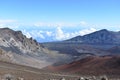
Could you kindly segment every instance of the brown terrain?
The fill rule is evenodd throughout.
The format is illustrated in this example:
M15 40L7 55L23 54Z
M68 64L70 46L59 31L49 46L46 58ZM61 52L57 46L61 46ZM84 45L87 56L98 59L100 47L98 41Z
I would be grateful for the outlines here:
M47 69L49 70L58 72L58 71L62 72L60 71L65 72L72 73L84 75L102 75L104 74L109 76L113 76L120 77L119 74L120 76L120 56L106 56L100 57L90 56L92 57L88 57L77 61L75 61L71 63L59 66L48 66Z
M62 72L58 72L60 71L54 72L49 71L46 69L47 70L38 69L31 67L20 65L10 63L6 62L2 62L1 60L0 65L0 80L64 80L64 79L60 79L62 78L66 78L65 79L66 80L77 80L81 77L86 78L83 80L90 80L88 79L93 80L103 80L100 78L105 77L106 77L110 80L120 80L119 75L117 76L112 76L104 75L104 74L97 76L99 75L95 76L97 75L87 75L77 74L73 74L66 72L68 73ZM75 65L77 63L73 64L75 63L71 63L71 65ZM75 72L77 69L76 67ZM65 70L64 68L65 71L69 69L67 69ZM63 69L63 67L60 68ZM83 61L84 63L84 60Z
M4 62L0 62L0 80L47 80L51 79L52 80L54 79L59 80L59 79L64 77L65 79L70 80L70 79L73 80L77 79L79 77L77 75L73 75L62 73L63 74L59 73L53 73L52 71L52 73L45 70L38 69L26 66L13 64L11 63ZM9 77L12 79L7 79Z

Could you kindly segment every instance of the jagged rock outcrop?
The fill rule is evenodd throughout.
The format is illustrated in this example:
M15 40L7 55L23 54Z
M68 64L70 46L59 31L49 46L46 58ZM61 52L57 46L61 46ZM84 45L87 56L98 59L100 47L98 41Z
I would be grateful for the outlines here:
M46 48L45 48L39 43L35 40L31 38L28 38L24 35L23 35L21 31L15 31L8 28L1 28L0 31L0 48L3 52L4 51L4 55L8 55L8 54L12 56L9 60L8 58L8 61L15 63L29 66L36 67L40 68L45 66L48 65L52 64L57 61L62 60L67 59L67 56L64 54L58 54L58 52L56 51L51 51ZM1 55L2 57L3 55L3 54ZM7 58L6 56L5 58Z

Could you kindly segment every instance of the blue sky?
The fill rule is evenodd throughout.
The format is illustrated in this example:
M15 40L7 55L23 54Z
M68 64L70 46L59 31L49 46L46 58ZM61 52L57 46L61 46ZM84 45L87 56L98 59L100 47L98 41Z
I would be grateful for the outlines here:
M104 28L110 30L116 31L120 30L120 0L0 0L0 27L8 27L15 30L20 30L28 37L32 37L36 39L40 42L53 41L69 39L70 38L78 35L82 35L87 34L93 32L97 30L104 29Z

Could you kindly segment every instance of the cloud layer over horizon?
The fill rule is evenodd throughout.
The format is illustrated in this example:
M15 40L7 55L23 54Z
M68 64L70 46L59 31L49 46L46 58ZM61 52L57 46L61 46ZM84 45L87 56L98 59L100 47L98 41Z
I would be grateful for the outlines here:
M105 26L107 25L100 25L101 26L103 27L98 28L99 25L97 25L90 24L84 21L80 21L79 23L64 23L66 22L62 23L64 22L58 23L49 23L41 22L37 23L25 24L21 23L16 20L8 19L5 20L0 20L0 28L2 28L6 27L10 28L14 30L21 30L25 36L26 35L28 38L32 37L38 41L41 42L57 41L59 41L69 39L74 37L79 36L85 35L96 31L102 29L107 29L103 26ZM109 29L111 28L113 27L109 27ZM118 28L115 29L118 30ZM108 26L109 26L108 24L107 27Z

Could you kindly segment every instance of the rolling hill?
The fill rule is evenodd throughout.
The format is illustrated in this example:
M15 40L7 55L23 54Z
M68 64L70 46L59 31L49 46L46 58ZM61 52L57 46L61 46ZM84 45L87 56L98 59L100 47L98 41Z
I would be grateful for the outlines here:
M51 70L49 71L59 72L63 72L72 73L84 75L102 75L104 74L109 75L113 76L111 75L115 75L119 76L120 74L120 56L101 56L103 57L95 56L91 56L77 61L74 61L71 63L58 66L52 65L53 66L49 66L45 69Z

